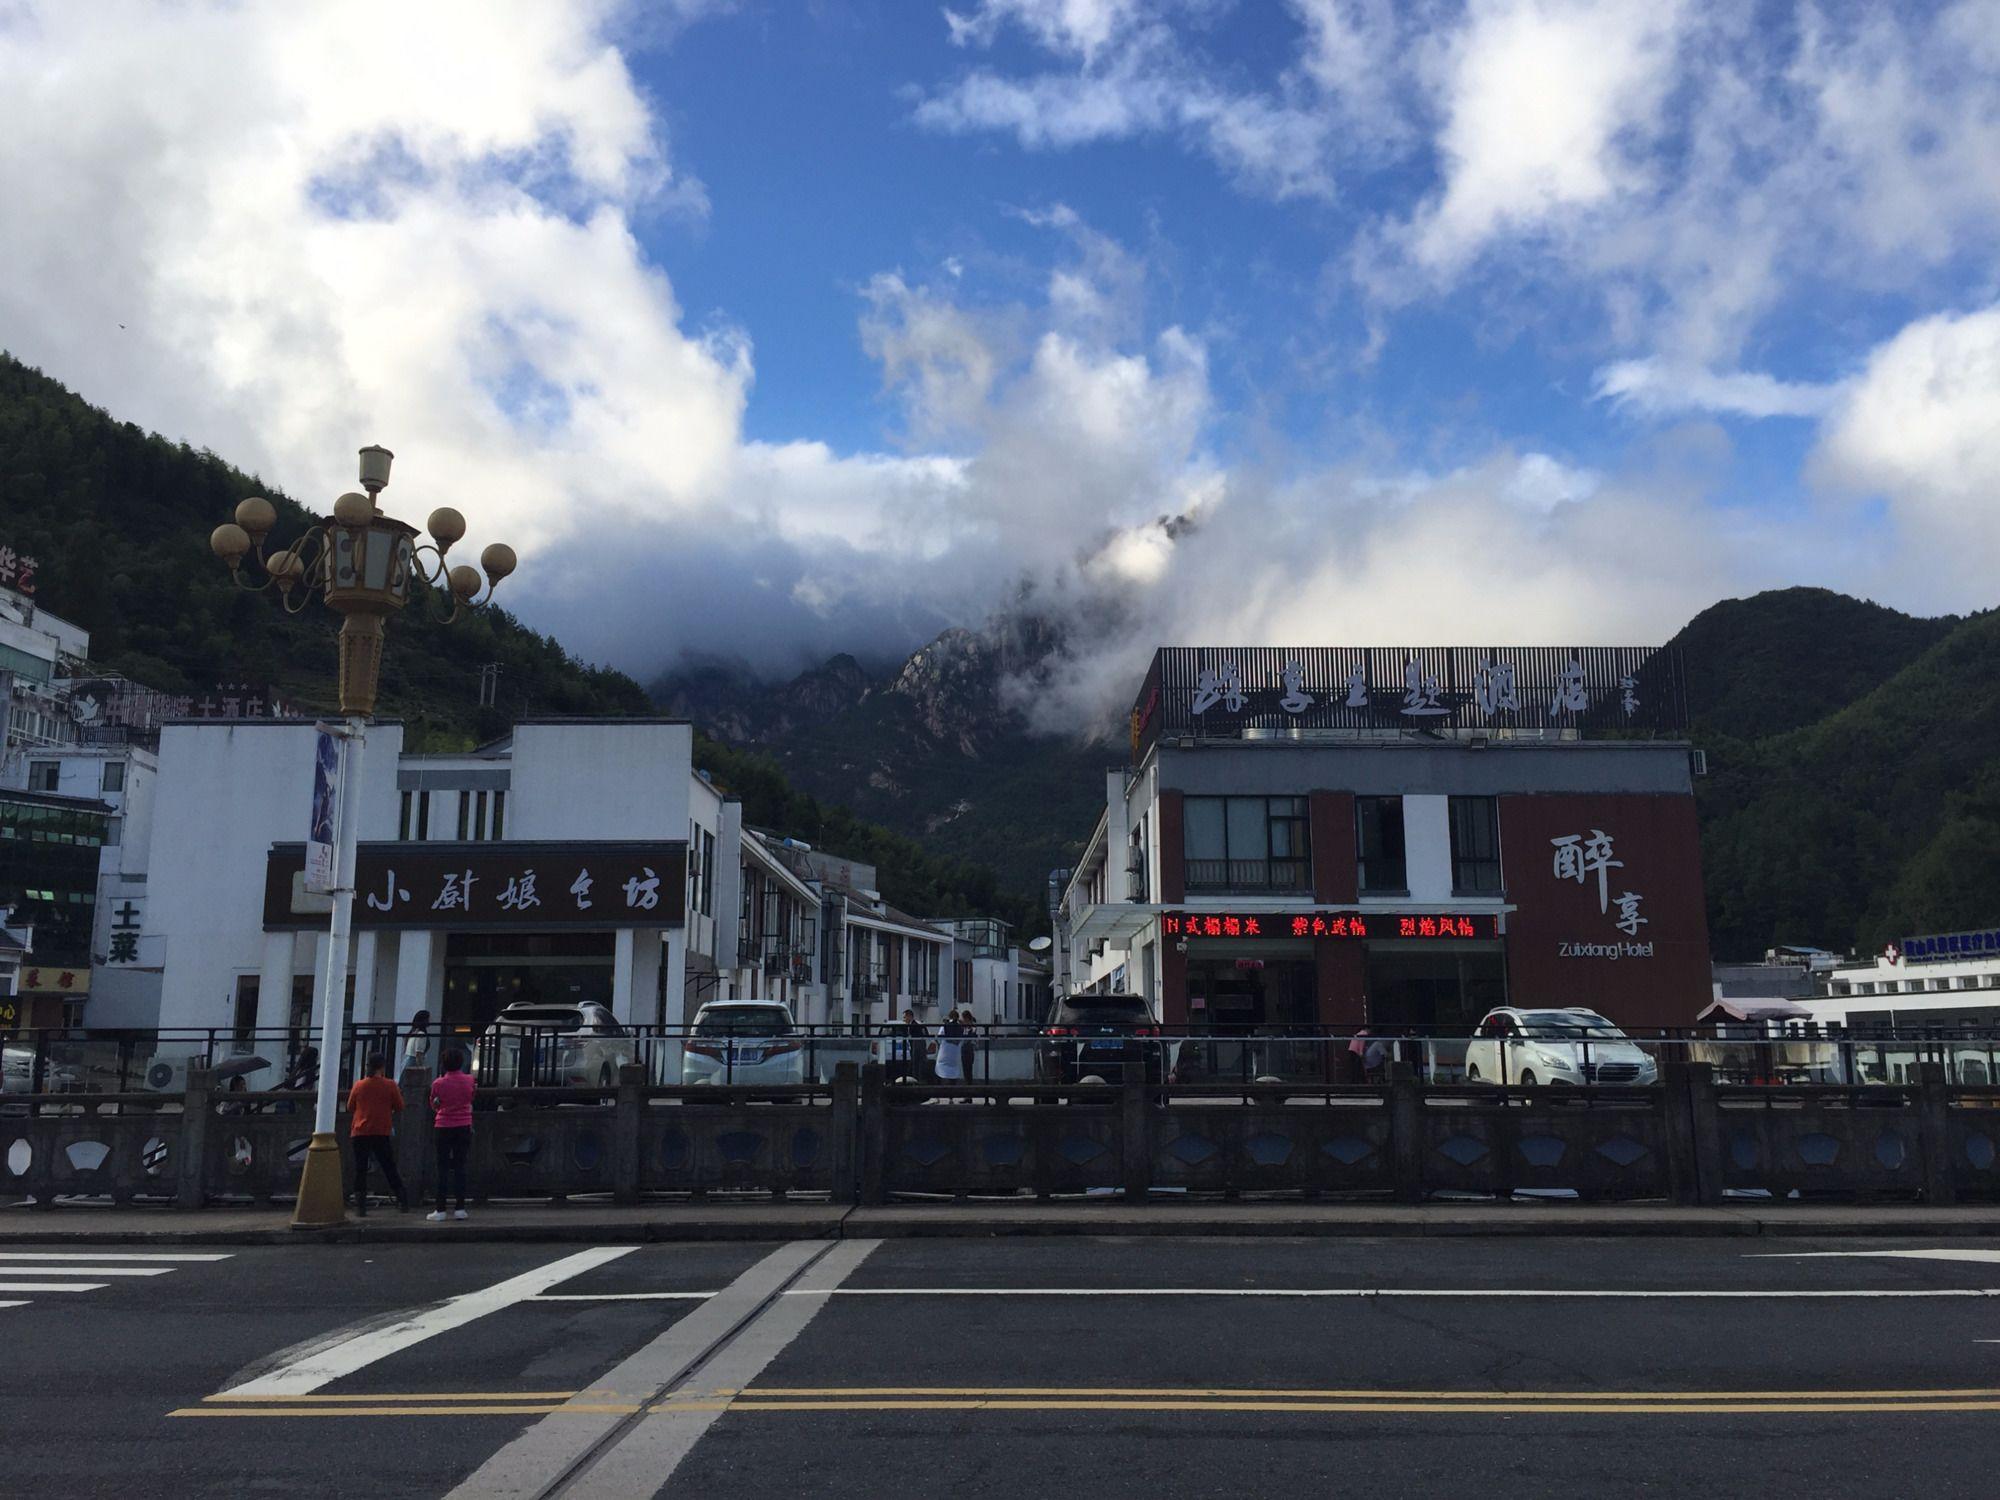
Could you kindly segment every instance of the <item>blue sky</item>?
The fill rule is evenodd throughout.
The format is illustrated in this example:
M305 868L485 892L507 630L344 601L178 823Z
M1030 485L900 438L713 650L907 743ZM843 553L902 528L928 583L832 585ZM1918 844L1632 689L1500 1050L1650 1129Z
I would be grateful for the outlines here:
M694 654L785 672L838 648L889 657L1027 596L1076 630L1075 710L1157 641L1659 639L1717 596L1817 582L1927 613L1992 605L2000 482L2000 0L1889 7L1790 0L968 0L948 6L869 0L445 0L413 10L380 0L287 7L26 1L0 19L0 169L21 211L0 233L15 278L0 294L0 342L128 417L217 449L301 495L346 484L341 453L373 437L393 445L411 507L443 495L524 549L516 607L584 653L645 673Z

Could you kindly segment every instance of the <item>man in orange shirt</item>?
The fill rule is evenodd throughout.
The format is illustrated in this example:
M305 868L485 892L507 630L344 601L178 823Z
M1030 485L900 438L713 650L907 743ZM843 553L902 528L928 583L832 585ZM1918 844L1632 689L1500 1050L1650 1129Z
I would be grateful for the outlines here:
M407 1211L409 1204L395 1163L393 1149L393 1117L405 1107L398 1084L386 1077L386 1060L381 1054L370 1054L366 1060L367 1076L353 1083L346 1105L351 1114L350 1137L353 1149L354 1179L357 1216L367 1215L367 1171L371 1158L380 1163L400 1210Z

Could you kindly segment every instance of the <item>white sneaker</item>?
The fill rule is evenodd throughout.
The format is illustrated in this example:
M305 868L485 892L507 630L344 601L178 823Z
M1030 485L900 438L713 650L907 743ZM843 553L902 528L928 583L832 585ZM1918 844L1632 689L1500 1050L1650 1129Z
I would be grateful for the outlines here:
M454 1211L453 1217L457 1220L465 1220L469 1217L466 1209L461 1208Z
M426 1218L428 1222L444 1222L448 1216L444 1211L440 1210L427 1214Z

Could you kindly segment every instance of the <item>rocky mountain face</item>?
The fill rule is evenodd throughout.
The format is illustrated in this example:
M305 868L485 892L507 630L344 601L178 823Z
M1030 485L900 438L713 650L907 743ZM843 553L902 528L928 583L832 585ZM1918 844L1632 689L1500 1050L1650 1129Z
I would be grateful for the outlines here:
M784 684L766 685L716 666L676 673L653 686L654 699L667 712L690 717L706 732L736 747L760 750L777 762L790 782L825 800L838 801L945 854L990 863L1010 891L1040 894L1048 876L1087 836L1101 805L1103 765L1120 758L1118 750L1034 734L1008 702L1005 684L1017 675L1032 675L1062 647L1060 632L1046 621L1018 616L979 631L949 629L894 669L872 676L850 657L839 657Z

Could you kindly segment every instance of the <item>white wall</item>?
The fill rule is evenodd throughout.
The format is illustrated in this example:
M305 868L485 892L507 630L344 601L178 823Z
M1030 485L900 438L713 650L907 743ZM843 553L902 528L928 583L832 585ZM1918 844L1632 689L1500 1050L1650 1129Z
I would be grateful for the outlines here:
M1413 902L1448 903L1453 896L1448 795L1405 795L1402 800L1406 849L1406 863L1410 897Z
M682 840L688 836L693 730L687 723L525 723L514 730L506 837L511 840Z
M156 857L148 881L146 932L164 936L160 1021L162 1027L218 1027L231 1025L237 974L260 972L264 961L263 890L268 851L273 843L303 841L310 807L315 743L312 724L253 722L167 725L162 733L151 845ZM362 766L359 836L364 841L393 839L399 803L396 776L402 741L401 725L383 724L371 727Z

